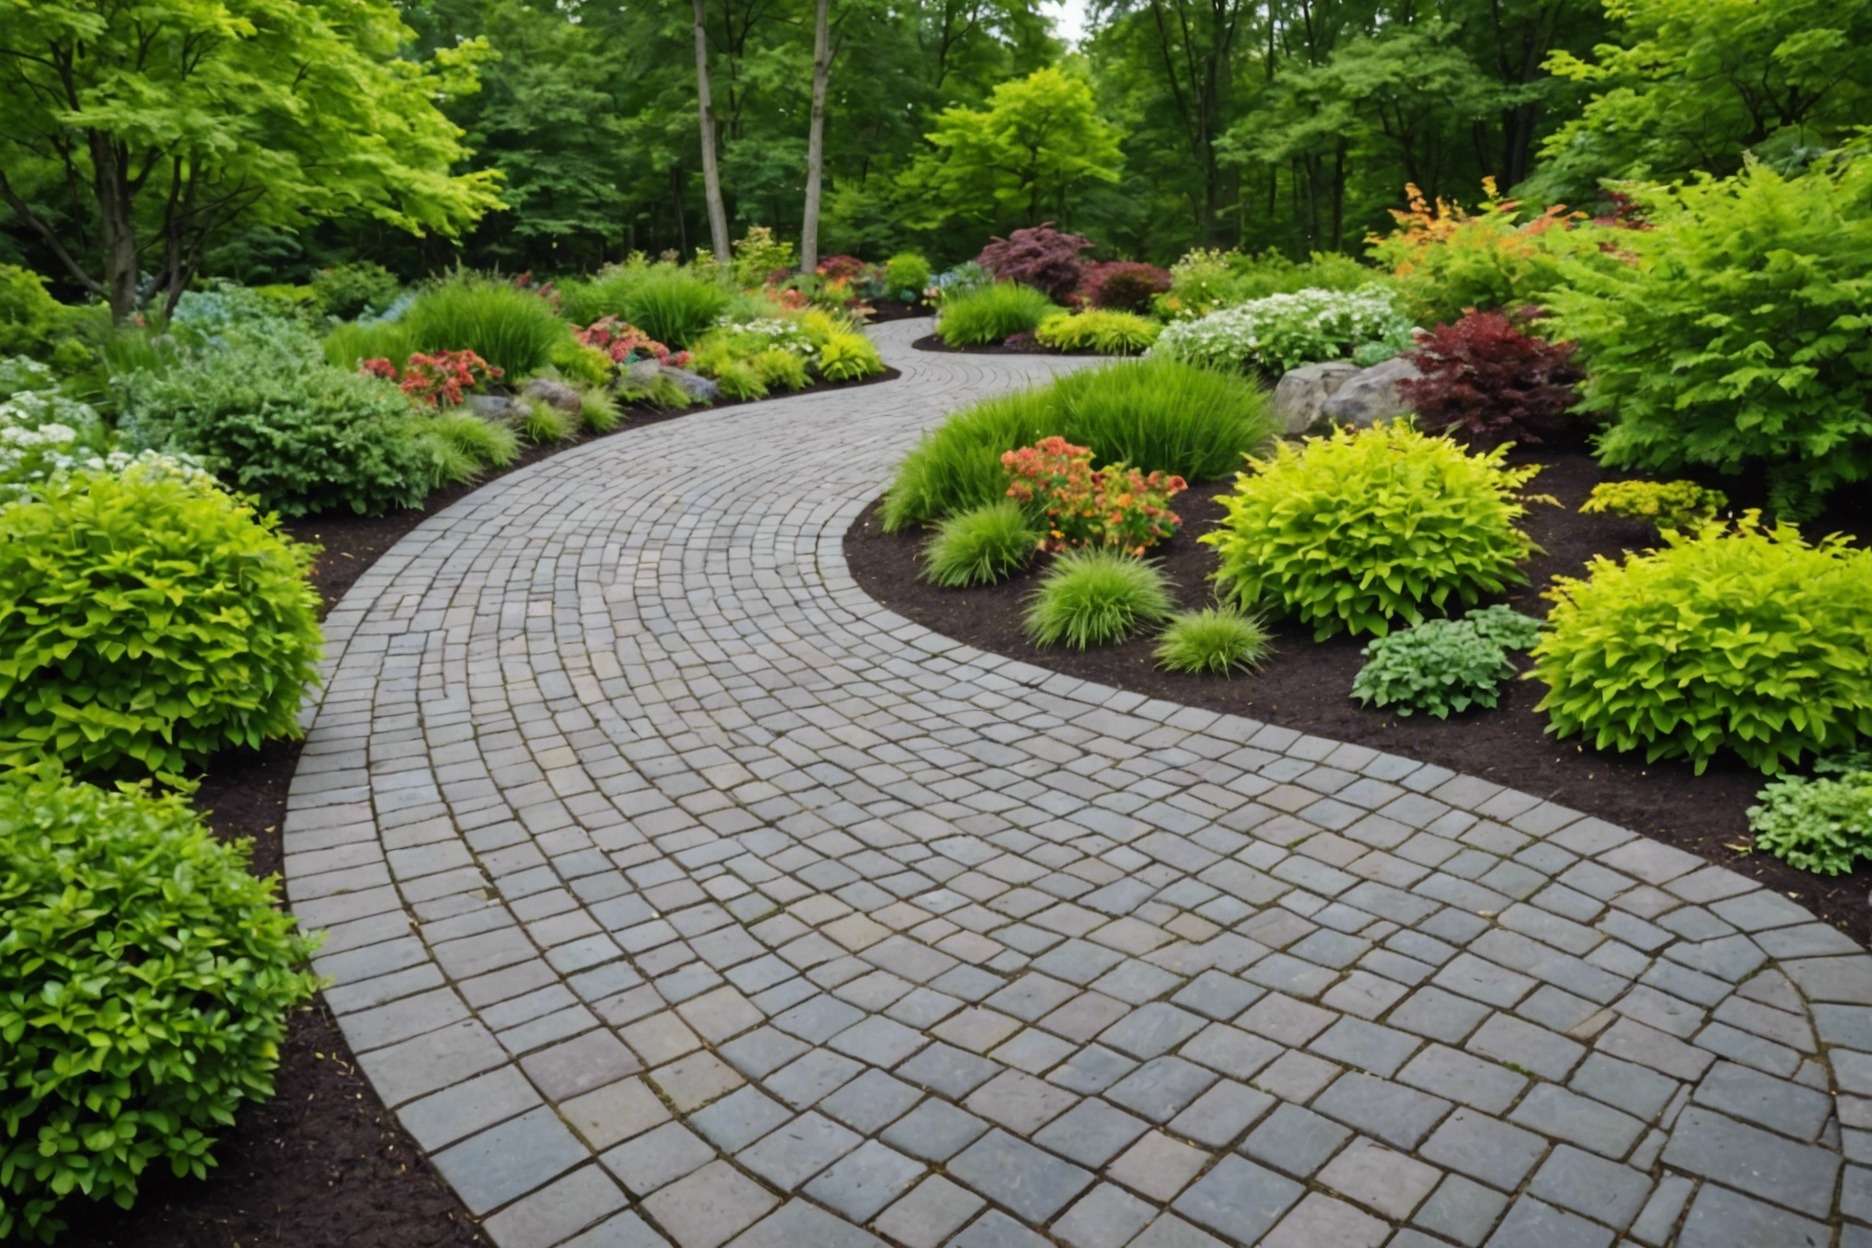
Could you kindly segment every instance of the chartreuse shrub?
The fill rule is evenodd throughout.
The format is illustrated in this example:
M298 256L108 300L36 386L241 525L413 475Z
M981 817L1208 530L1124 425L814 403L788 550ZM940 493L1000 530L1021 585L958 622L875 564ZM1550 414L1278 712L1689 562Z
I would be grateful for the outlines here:
M950 346L975 346L997 344L1015 334L1033 332L1049 314L1058 310L1046 294L1028 286L1006 280L944 298L937 320L936 333Z
M597 436L613 432L622 422L622 414L616 397L606 390L597 388L585 388L580 393L580 420L587 432Z
M1101 549L1066 552L1054 559L1024 612L1024 631L1037 646L1067 645L1079 650L1121 642L1142 628L1168 619L1174 610L1168 581L1157 566L1129 555Z
M884 528L893 532L1003 497L1008 486L1001 455L1056 435L1091 450L1099 463L1124 463L1145 473L1160 472L1197 481L1220 477L1269 440L1274 430L1267 394L1244 379L1173 361L1152 358L1079 371L1046 386L984 400L953 415L906 456L887 495L883 515Z
M420 504L431 478L417 437L419 416L394 384L329 365L319 358L316 345L292 331L228 331L220 346L185 353L163 368L129 374L118 381L120 428L128 446L196 456L231 486L256 497L267 509L294 516L341 509L365 515Z
M874 344L862 333L846 330L830 334L819 348L816 366L824 380L836 382L856 380L881 373L884 369L884 364Z
M1154 343L1161 329L1158 323L1144 316L1120 311L1093 309L1074 313L1058 313L1050 315L1038 325L1035 336L1040 345L1059 351L1122 355L1140 354Z
M543 445L568 440L576 434L578 428L570 416L552 404L542 399L525 400L526 410L520 421L520 433L530 444Z
M81 775L151 775L174 782L188 765L220 749L297 735L299 698L313 678L320 645L316 596L305 578L313 551L280 535L274 520L208 482L133 468L120 475L92 472L52 481L33 500L0 508L0 766L54 758Z
M457 448L477 472L481 466L508 467L518 458L518 437L511 427L484 419L469 411L457 409L437 413L421 423L427 434Z
M1759 805L1749 808L1748 815L1755 846L1801 869L1829 875L1848 874L1859 860L1872 860L1872 759L1861 753L1817 760L1812 777L1784 776L1769 783L1756 795Z
M1498 704L1500 684L1515 674L1509 653L1529 648L1538 636L1539 621L1499 605L1454 619L1435 619L1376 639L1364 648L1364 663L1354 680L1351 696L1366 706L1388 708L1405 717L1421 711L1441 719L1474 707L1493 708Z
M924 578L943 587L964 587L998 582L1023 567L1041 543L1042 535L1021 506L1010 499L978 506L945 518L923 551Z
M1604 514L1648 522L1660 530L1684 531L1699 528L1728 506L1728 498L1722 491L1704 487L1687 480L1659 481L1631 480L1597 484L1579 509L1582 514Z
M1753 163L1735 178L1636 192L1653 228L1619 233L1627 264L1569 264L1566 283L1551 294L1553 335L1577 341L1588 374L1582 388L1584 406L1612 421L1598 442L1597 457L1613 467L1663 474L1701 468L1728 474L1764 470L1776 512L1796 518L1815 510L1829 493L1872 476L1872 163L1861 159L1839 174L1823 168L1793 179Z
M1164 629L1153 653L1159 665L1168 670L1190 674L1226 677L1258 668L1271 648L1267 629L1258 617L1226 604L1175 615Z
M1184 255L1169 272L1169 289L1152 301L1159 312L1169 319L1191 319L1227 307L1272 295L1311 289L1349 291L1383 282L1385 275L1351 257L1336 253L1313 253L1307 261L1296 261L1272 249L1257 255L1213 249L1196 249Z
M1540 469L1506 467L1504 449L1472 454L1448 438L1429 437L1401 421L1361 430L1344 429L1300 444L1279 443L1271 455L1253 460L1223 501L1227 514L1220 527L1199 539L1219 551L1218 588L1246 608L1261 604L1311 625L1320 640L1341 631L1386 635L1399 620L1416 625L1428 614L1471 605L1524 579L1516 567L1534 548L1518 525L1526 509L1519 492Z
M216 1137L243 1103L270 1098L288 1011L313 996L317 981L303 969L314 946L276 906L276 882L249 873L247 844L217 841L180 797L112 791L70 781L48 767L0 772L0 1121L0 1240L52 1240L62 1227L61 1206L76 1194L129 1209L148 1169L205 1178Z
M1548 688L1540 704L1556 737L1582 736L1601 749L1643 751L1648 761L1685 757L1699 773L1724 748L1770 775L1811 755L1850 747L1857 736L1872 734L1872 553L1835 535L1810 546L1791 525L1766 526L1750 511L1732 529L1714 521L1688 533L1666 532L1657 551L1627 555L1622 563L1595 557L1584 579L1556 579L1547 629L1534 649L1533 676Z
M43 277L20 266L0 264L0 357L19 355L39 359L65 370L81 367L91 355L76 335L81 312L60 303L46 290Z
M884 266L883 281L888 296L913 302L921 299L932 278L932 268L927 259L919 253L906 251L893 254Z

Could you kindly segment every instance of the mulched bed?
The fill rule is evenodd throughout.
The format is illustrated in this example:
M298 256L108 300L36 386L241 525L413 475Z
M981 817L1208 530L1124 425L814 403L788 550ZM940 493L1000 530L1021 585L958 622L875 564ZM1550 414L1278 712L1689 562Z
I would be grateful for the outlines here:
M1011 344L1007 342L975 346L952 346L933 333L912 341L913 349L937 353L1004 355L1089 356L1101 354L1094 351L1059 351L1028 344Z
M487 1248L487 1238L358 1070L335 1020L321 1000L294 1016L282 1049L275 1100L243 1108L214 1151L219 1163L204 1181L174 1179L165 1171L147 1174L132 1212L74 1202L66 1212L73 1226L62 1242L103 1248ZM277 874L283 862L280 829L301 743L281 740L256 751L229 751L211 760L194 799L212 830L222 838L251 840L256 874ZM328 612L366 569L414 527L488 481L594 439L583 438L527 451L514 465L474 483L437 491L422 508L373 517L330 515L286 521L287 533L322 547L311 578ZM633 408L612 436L739 403L725 402L673 411ZM890 381L902 374L891 368L875 378L812 387L807 394Z
M870 302L872 310L866 322L875 324L934 315L934 307L920 301L912 302L888 299L881 299Z
M1036 583L1038 567L1000 585L962 590L937 589L918 578L921 534L883 534L874 503L846 536L845 551L857 581L882 604L940 633L985 650L1144 694L1251 717L1432 762L1489 779L1613 821L1751 876L1795 899L1863 944L1872 939L1872 909L1866 900L1872 869L1833 879L1796 870L1769 856L1749 854L1745 812L1763 780L1739 763L1716 762L1699 778L1683 763L1644 764L1640 758L1604 754L1545 734L1545 718L1533 712L1542 688L1530 681L1509 682L1498 710L1440 720L1366 710L1349 697L1364 642L1341 637L1316 645L1309 629L1285 625L1275 630L1274 652L1263 671L1230 681L1162 672L1151 658L1154 636L1087 653L1033 647L1020 632L1021 605ZM1578 575L1589 557L1644 546L1654 540L1648 526L1613 518L1578 515L1577 506L1607 474L1583 453L1514 457L1547 466L1530 488L1559 497L1564 507L1532 506L1526 528L1542 549L1525 567L1531 584L1509 595L1513 606L1532 615L1546 613L1540 593L1556 575ZM1196 486L1175 501L1184 531L1155 552L1184 606L1199 607L1211 601L1215 551L1194 539L1220 522L1225 482Z

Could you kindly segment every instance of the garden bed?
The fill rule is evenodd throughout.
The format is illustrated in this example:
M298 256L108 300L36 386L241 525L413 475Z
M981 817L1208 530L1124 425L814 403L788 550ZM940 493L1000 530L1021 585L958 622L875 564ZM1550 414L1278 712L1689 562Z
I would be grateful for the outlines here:
M467 1248L488 1243L451 1189L443 1182L355 1065L339 1027L321 1000L293 1017L282 1052L275 1099L245 1107L214 1150L221 1163L202 1181L150 1174L132 1212L76 1204L67 1242L106 1248L271 1248L351 1248L364 1244L405 1248ZM431 494L422 507L376 516L328 514L284 522L293 537L322 546L311 576L326 612L336 605L364 571L417 525L488 482L583 444L694 414L742 405L739 400L681 409L627 409L625 422L612 433L529 449L511 467ZM284 861L280 832L301 743L277 740L258 750L230 751L211 760L194 800L211 829L222 838L252 840L252 869L259 875L278 873ZM797 395L888 382L902 374L891 369L860 381L818 384Z
M1011 345L1005 342L976 346L955 346L949 344L933 333L914 340L910 345L916 350L938 353L1005 355L1073 356L1093 357L1099 353L1088 351L1061 351L1034 345Z
M919 578L922 533L884 534L875 503L849 531L844 547L855 578L880 603L939 633L991 652L1163 699L1250 717L1451 767L1605 818L1748 875L1795 899L1862 944L1872 937L1872 908L1867 905L1869 870L1834 879L1803 872L1765 855L1749 854L1746 812L1762 782L1759 774L1722 759L1697 777L1685 763L1644 764L1640 757L1603 754L1545 734L1545 718L1533 711L1542 690L1530 681L1510 681L1499 709L1439 720L1364 709L1349 696L1365 642L1342 637L1316 644L1308 628L1274 625L1274 650L1263 671L1229 681L1164 672L1153 661L1154 635L1087 652L1035 647L1021 633L1021 606L1039 578L1040 562L1001 584L960 590L936 588ZM1509 595L1510 604L1530 614L1545 615L1541 592L1556 575L1576 575L1590 557L1650 544L1651 529L1628 520L1578 514L1577 507L1607 474L1584 454L1520 455L1516 462L1540 462L1546 468L1530 488L1557 496L1563 507L1532 506L1525 526L1541 550L1524 567L1530 583ZM1195 539L1219 522L1228 481L1195 486L1174 503L1185 524L1182 533L1152 553L1175 585L1180 605L1197 608L1211 601L1215 551Z

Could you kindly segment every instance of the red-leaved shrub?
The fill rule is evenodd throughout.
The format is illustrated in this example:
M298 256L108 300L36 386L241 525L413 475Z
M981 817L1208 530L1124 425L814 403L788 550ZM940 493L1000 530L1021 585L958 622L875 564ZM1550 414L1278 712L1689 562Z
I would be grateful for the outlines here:
M1431 432L1450 432L1473 444L1563 444L1580 440L1588 428L1586 420L1569 412L1579 398L1574 385L1584 376L1573 362L1573 343L1552 344L1522 332L1506 315L1498 312L1470 312L1454 323L1418 332L1418 347L1411 358L1423 376L1398 382L1400 396L1418 414L1418 427Z
M1057 302L1064 302L1080 287L1086 265L1080 254L1093 245L1085 236L1061 232L1046 221L1040 225L1014 231L1005 239L996 237L978 254L977 261L997 279L1022 283L1043 291Z
M1137 261L1105 261L1086 267L1078 293L1080 300L1095 307L1141 313L1148 312L1154 295L1169 291L1172 280L1170 273L1159 266Z

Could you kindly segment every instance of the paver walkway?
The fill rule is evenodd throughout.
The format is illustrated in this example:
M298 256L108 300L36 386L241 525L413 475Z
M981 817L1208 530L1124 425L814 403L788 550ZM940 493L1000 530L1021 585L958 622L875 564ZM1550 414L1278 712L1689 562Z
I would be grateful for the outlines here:
M417 528L367 574L330 619L329 680L293 787L285 869L292 906L331 935L317 966L367 1075L502 1248L844 1248L887 1241L911 1248L1345 1246L1869 1248L1872 1098L1872 958L1782 896L1630 831L1438 767L1084 683L954 644L878 607L849 578L840 537L919 433L966 399L1041 376L1065 361L913 353L919 321L876 331L901 381L697 415L592 444L500 480Z

